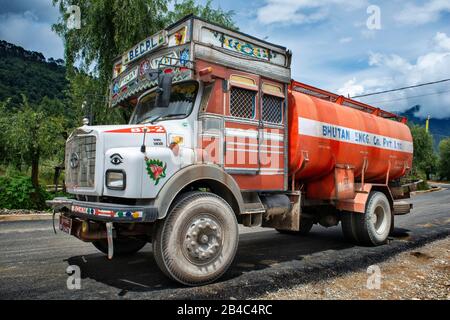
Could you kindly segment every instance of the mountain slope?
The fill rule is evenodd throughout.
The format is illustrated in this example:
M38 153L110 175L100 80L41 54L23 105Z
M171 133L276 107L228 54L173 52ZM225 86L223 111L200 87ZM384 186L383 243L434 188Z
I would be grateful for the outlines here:
M64 96L63 92L67 86L67 82L65 76L64 60L55 60L51 58L46 60L42 53L27 50L13 44L0 40L0 102L10 98L13 105L18 105L22 102L21 94L25 94L32 103L40 102L44 96L53 99L62 99Z
M429 130L433 137L434 143L434 147L437 151L439 144L439 142L443 139L450 137L450 118L442 119L437 119L431 118L429 124ZM408 122L423 126L425 127L426 119L420 118L414 115L421 109L420 105L416 105L400 115L408 117Z

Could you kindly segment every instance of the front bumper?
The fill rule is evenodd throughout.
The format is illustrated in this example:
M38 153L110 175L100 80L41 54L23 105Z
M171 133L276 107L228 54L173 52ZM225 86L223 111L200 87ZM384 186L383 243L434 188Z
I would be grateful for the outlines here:
M151 205L145 206L133 206L96 202L87 202L64 198L56 198L45 203L57 211L67 212L71 216L75 216L84 220L91 220L107 222L133 223L140 222L153 222L157 220L158 216L158 211L157 207Z

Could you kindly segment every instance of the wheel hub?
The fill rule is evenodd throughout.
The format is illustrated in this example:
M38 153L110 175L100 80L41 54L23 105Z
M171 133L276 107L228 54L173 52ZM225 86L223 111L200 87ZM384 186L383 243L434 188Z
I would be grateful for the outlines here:
M385 230L387 226L387 215L383 207L380 206L376 208L371 216L371 222L373 225L377 233L380 234L384 233Z
M218 223L212 219L207 217L201 217L193 220L186 232L184 240L183 250L189 259L194 262L202 264L207 263L214 259L220 253L222 245L221 246L222 236L222 229Z

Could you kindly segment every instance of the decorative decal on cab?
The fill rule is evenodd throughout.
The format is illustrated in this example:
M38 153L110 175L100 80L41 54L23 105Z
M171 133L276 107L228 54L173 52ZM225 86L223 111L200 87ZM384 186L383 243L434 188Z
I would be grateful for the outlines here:
M166 133L165 127L161 126L142 126L140 127L133 127L127 128L117 129L106 131L106 133L144 133L144 129L147 128L147 133Z
M143 212L141 211L130 211L110 210L102 209L86 207L85 207L73 205L71 207L71 211L76 213L80 213L90 215L109 217L116 218L130 218L139 219L143 217Z
M116 153L110 156L110 162L114 165L119 165L123 163L123 158L120 154Z
M146 164L146 168L149 175L152 180L155 181L155 186L159 183L160 179L166 177L166 174L167 164L157 159L149 159L145 157Z
M142 41L124 54L122 58L122 64L125 65L139 58L144 55L161 47L166 45L168 41L168 36L166 30L162 30L155 34Z

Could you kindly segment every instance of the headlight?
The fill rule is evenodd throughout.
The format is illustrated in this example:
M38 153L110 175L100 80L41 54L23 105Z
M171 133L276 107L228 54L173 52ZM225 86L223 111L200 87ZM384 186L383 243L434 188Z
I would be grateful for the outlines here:
M126 186L126 175L124 171L120 170L107 170L106 173L106 184L107 188L114 190L125 190Z

